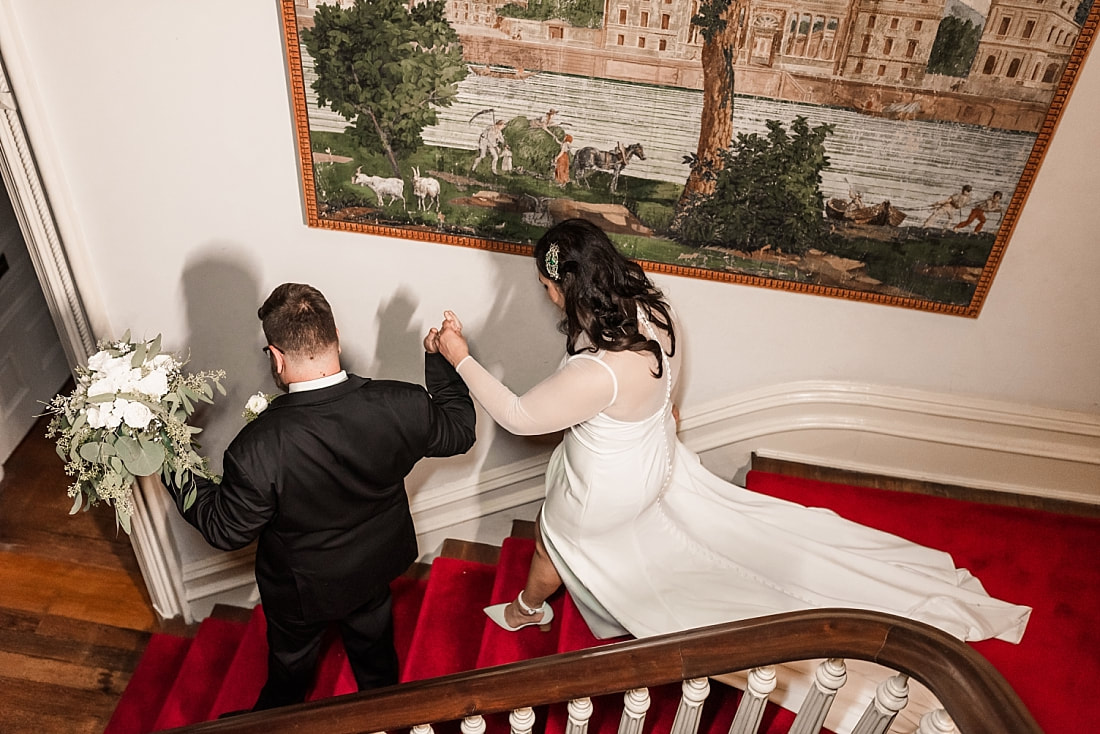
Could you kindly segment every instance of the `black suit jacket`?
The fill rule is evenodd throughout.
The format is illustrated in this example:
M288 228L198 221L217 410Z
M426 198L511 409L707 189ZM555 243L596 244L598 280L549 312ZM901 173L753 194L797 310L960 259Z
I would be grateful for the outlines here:
M183 515L215 547L225 550L240 548L257 539L256 578L266 612L311 621L338 619L362 604L371 591L401 575L417 557L417 544L403 480L420 458L464 454L474 442L475 411L465 384L447 361L438 354L426 354L425 375L428 390L412 383L356 377L327 388L279 395L259 417L244 427L225 452L221 484L199 479L196 500L188 510L182 508L182 491L172 490Z

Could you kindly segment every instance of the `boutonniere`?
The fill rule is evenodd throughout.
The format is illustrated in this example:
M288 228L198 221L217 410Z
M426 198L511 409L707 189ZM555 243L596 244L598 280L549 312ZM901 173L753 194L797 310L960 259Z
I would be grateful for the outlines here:
M270 395L266 394L261 391L250 397L247 401L243 416L247 423L256 419L268 406L275 395Z

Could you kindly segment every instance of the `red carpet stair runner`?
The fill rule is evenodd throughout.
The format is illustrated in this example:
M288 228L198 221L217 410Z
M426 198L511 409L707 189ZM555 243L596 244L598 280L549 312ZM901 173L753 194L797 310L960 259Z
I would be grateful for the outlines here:
M990 640L974 645L1008 680L1046 732L1081 731L1100 722L1100 638L1095 629L1100 613L1100 520L913 494L870 489L750 472L747 481L750 489L808 505L828 507L849 518L952 553L957 563L979 577L992 595L1035 607L1029 627L1020 646ZM549 633L534 627L510 634L489 623L480 609L489 604L512 600L522 587L533 548L531 539L505 538L495 564L449 557L436 558L426 580L406 576L394 582L395 633L405 682L606 644L593 637L566 593L552 599L556 618ZM225 712L247 708L254 702L265 676L266 648L262 610L256 607L247 620L211 617L202 622L194 638L154 635L104 734L142 734L212 719ZM327 647L310 700L354 692L356 688L341 645L335 638ZM699 731L706 734L726 734L739 692L715 684L707 701ZM679 685L652 691L652 705L646 717L646 731L668 731L680 697ZM615 695L605 702L597 699L589 730L593 734L614 734L623 698ZM537 711L537 731L559 734L565 730L565 705ZM761 729L768 734L787 732L794 714L771 706ZM505 734L507 721L488 718L488 734Z

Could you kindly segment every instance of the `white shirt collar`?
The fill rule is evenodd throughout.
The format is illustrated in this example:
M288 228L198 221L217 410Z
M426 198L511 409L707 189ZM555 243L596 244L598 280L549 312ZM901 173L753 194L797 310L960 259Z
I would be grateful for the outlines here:
M288 392L293 393L319 389L338 384L348 379L346 370L342 370L332 375L323 377L312 380L292 383L288 387Z

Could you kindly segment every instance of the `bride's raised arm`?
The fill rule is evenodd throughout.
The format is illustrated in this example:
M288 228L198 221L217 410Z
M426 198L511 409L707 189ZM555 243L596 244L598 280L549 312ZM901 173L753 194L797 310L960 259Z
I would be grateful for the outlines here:
M460 323L452 312L447 312L443 325L436 335L439 352L454 365L474 396L496 422L510 432L519 435L538 435L562 430L590 419L613 403L617 394L616 377L602 361L587 355L577 355L569 359L555 372L520 396L504 385L471 356Z

